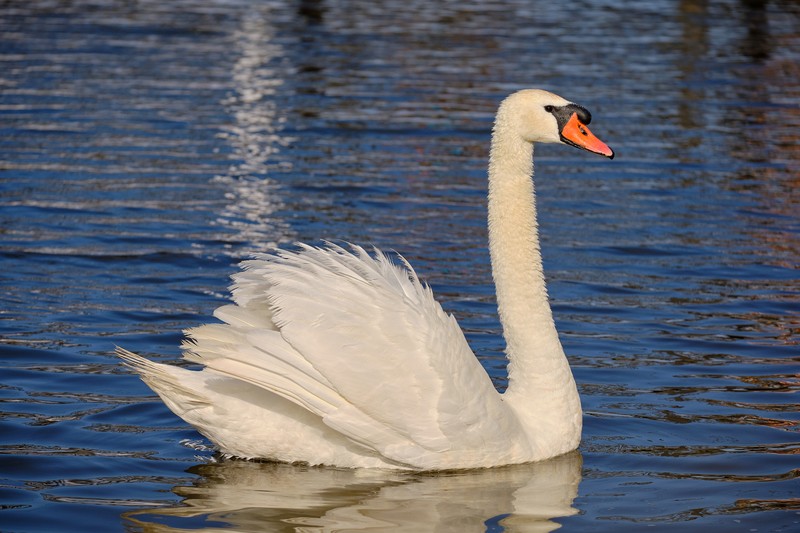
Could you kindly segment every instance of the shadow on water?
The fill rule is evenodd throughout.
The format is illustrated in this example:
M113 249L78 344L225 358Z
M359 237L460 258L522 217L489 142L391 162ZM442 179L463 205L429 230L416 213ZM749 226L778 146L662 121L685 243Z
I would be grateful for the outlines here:
M485 470L423 474L322 468L231 460L192 467L190 472L200 477L190 486L176 486L173 490L182 499L178 506L125 512L126 520L148 531L214 530L259 531L386 531L504 531L549 532L561 527L554 519L578 513L572 506L581 477L581 455L575 452L546 462Z

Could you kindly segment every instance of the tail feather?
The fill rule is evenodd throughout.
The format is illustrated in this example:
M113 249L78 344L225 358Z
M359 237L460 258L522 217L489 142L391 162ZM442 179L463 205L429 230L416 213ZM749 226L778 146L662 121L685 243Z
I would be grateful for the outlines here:
M116 347L116 353L123 361L126 366L139 374L141 378L151 389L157 393L173 412L179 415L188 411L199 408L206 407L210 404L209 399L200 393L197 389L187 385L185 379L181 379L181 374L192 375L191 371L175 366L156 363L120 347Z

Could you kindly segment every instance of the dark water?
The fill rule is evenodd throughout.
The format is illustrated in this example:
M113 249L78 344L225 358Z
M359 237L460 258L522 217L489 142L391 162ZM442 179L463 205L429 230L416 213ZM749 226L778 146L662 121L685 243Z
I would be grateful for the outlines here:
M546 531L561 525L564 531L796 531L800 529L800 381L800 6L791 1L420 2L73 1L0 2L0 528L1 532L226 529L241 531ZM203 323L226 298L228 276L249 252L298 240L341 239L398 250L408 258L458 320L499 388L506 382L485 241L485 168L493 109L507 92L529 86L549 88L593 110L593 129L619 152L613 163L562 147L539 146L536 159L544 254L556 319L582 395L586 429L579 453L537 465L437 476L365 472L216 460L207 442L168 411L138 379L121 369L111 351L118 344L160 360L176 360L182 329Z

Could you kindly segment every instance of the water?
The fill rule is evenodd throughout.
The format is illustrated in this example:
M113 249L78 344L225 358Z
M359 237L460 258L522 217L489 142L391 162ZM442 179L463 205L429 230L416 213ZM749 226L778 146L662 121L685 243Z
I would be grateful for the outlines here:
M145 530L328 531L335 530L548 531L784 531L800 529L798 392L800 264L800 8L790 1L514 2L265 2L225 1L123 2L30 0L4 3L0 15L0 403L0 530L5 532ZM529 85L554 90L592 110L594 131L619 153L613 162L561 147L541 146L536 155L544 256L556 320L583 399L585 428L580 452L538 465L431 476L217 460L206 441L169 412L139 380L121 368L111 352L117 344L160 360L177 361L182 329L209 321L212 310L226 299L228 276L249 252L296 241L347 240L399 251L411 261L460 323L498 388L505 388L505 371L485 242L485 169L491 117L502 95Z

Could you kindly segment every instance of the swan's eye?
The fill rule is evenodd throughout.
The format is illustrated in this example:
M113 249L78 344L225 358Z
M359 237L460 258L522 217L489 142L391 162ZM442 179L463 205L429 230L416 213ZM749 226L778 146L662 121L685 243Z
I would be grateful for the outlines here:
M550 105L545 105L547 106L544 106L545 111L551 113L554 111L554 106Z

